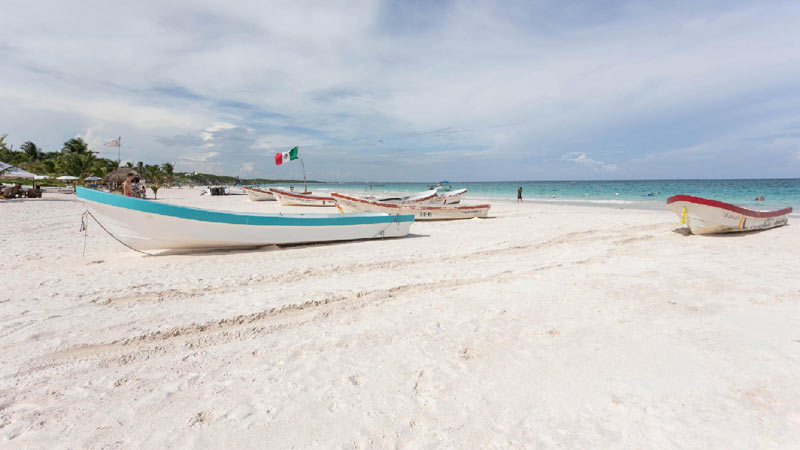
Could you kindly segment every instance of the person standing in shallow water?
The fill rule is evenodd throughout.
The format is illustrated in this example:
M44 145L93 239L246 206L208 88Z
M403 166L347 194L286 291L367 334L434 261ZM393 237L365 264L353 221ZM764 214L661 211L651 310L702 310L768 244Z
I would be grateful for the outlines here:
M522 194L523 188L521 187L519 187L517 191L517 202L522 202Z

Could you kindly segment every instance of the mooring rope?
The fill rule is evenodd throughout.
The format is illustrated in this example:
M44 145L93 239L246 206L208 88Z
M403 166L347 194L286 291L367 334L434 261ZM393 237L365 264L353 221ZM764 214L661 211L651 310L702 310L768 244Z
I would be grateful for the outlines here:
M371 239L378 238L380 235L381 239L385 238L385 232L393 225L395 225L399 228L400 227L399 214L395 214L392 222L387 223L387 225L380 231L374 235Z
M128 248L142 254L149 256L154 256L153 254L137 249L127 244L118 238L112 233L87 209L83 214L81 220L81 226L80 231L84 232L84 237L83 256L85 259L85 254L86 242L88 235L88 223L87 216L92 218L100 227L104 231L110 236L118 242Z

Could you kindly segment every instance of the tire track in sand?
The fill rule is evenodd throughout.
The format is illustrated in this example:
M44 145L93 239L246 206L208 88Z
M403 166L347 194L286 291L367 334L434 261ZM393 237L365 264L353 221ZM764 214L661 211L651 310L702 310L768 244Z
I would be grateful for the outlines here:
M545 241L485 250L477 250L450 256L413 257L386 261L379 261L367 263L354 263L343 266L334 266L318 269L298 269L278 274L251 276L247 279L215 287L201 287L189 289L170 289L118 296L104 299L96 298L89 302L103 306L142 301L157 302L168 300L188 299L200 296L229 293L242 288L288 281L296 283L304 279L319 278L342 272L350 274L365 273L383 269L395 270L413 265L417 266L428 263L452 263L462 260L473 260L477 257L492 257L505 256L529 250L539 250L561 245L571 245L602 240L617 234L627 235L631 230L648 231L663 225L657 224L622 229L614 228L573 232L562 234ZM102 297L102 293L94 293L95 297Z

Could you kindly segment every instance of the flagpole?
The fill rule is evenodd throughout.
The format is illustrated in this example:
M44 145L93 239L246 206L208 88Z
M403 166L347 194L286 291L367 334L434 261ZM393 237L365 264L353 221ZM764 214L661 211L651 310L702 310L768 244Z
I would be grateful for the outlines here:
M306 175L304 167L304 165L302 157L298 158L300 159L304 177L304 193L307 193Z

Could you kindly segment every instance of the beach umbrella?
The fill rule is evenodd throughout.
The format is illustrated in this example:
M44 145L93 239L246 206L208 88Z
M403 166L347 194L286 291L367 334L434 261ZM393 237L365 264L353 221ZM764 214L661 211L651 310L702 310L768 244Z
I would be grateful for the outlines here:
M71 181L78 180L79 178L74 176L64 175L66 176L61 176L56 178L56 180L65 181Z
M86 178L85 177L84 181L98 181L102 179L102 178L94 176L91 176Z
M24 178L33 179L35 176L35 174L5 163L0 162L0 169L5 171L0 175L5 178Z

